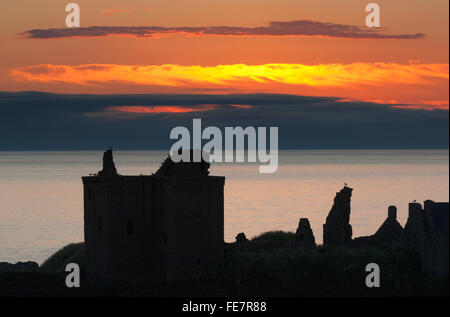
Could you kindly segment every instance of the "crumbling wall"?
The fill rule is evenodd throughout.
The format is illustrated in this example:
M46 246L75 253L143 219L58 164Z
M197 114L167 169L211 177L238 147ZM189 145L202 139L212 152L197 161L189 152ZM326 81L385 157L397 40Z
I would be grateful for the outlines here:
M341 191L337 193L334 199L334 203L326 219L326 222L323 226L323 244L340 244L350 242L352 237L352 227L349 222L350 218L351 208L350 210L351 197L353 189L345 186Z
M316 244L314 235L309 222L308 218L300 218L299 224L296 233L296 239L297 243L303 246L315 246Z

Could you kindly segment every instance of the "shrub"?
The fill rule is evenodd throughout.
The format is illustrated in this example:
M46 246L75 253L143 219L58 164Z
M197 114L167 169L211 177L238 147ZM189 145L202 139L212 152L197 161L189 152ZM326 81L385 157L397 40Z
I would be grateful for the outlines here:
M79 268L84 268L84 243L82 242L80 243L72 243L65 246L47 259L40 267L41 271L52 272L64 272L65 268L68 263L76 263L81 267Z
M295 233L291 232L277 231L270 231L261 234L252 238L252 241L294 241L295 239Z

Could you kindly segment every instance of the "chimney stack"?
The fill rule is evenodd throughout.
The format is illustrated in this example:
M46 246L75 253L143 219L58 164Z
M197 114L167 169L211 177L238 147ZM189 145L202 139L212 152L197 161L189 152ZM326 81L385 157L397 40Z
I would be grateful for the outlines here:
M397 207L392 205L388 207L388 218L393 219L397 219Z

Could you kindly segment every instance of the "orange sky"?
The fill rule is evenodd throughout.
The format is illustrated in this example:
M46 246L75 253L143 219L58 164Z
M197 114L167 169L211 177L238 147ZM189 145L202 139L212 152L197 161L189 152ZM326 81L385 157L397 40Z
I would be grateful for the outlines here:
M30 1L19 0L2 4L0 20L1 28L0 91L32 90L73 93L129 93L270 92L337 97L372 101L448 108L448 0L421 1L417 0L375 1L381 6L381 24L385 34L426 34L424 39L344 39L340 38L257 36L248 37L188 36L178 35L156 39L120 37L93 38L31 39L19 34L32 29L65 28L64 2L54 0ZM81 10L81 26L159 26L168 28L179 27L228 26L249 28L263 26L272 21L308 20L363 27L366 14L364 7L370 1L348 0L297 0L259 1L253 0L205 1L201 0L183 1L131 1L78 0ZM94 65L98 68L87 70L85 65Z

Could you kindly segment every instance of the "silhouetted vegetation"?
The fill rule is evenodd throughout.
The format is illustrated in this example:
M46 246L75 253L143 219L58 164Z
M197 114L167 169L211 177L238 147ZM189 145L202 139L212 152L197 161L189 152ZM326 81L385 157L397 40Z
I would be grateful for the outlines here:
M295 241L295 233L291 232L279 231L270 231L261 234L252 238L251 240L254 241Z
M423 274L419 258L415 253L396 246L370 247L322 246L303 248L282 248L262 249L257 247L258 243L249 242L240 247L229 245L224 266L213 271L199 273L196 277L190 280L169 285L151 285L133 282L127 285L117 285L112 288L92 285L82 278L81 289L67 289L64 285L64 273L0 273L0 294L6 295L19 294L67 296L71 295L100 296L106 295L143 296L295 296L448 296L448 279L431 279ZM40 268L49 272L62 272L66 263L75 262L84 270L84 247L83 242L66 246L50 257ZM366 288L365 281L367 274L364 269L368 263L378 263L381 269L381 288ZM263 233L252 241L289 241L293 239L293 233L276 231ZM11 287L13 294L6 291L4 287Z
M223 296L444 296L448 295L448 279L428 279L422 274L420 262L416 254L397 247L369 248L350 248L342 246L321 246L310 248L282 249L266 250L253 250L250 243L244 248L240 248L230 254L223 269L214 273L205 274L183 284L174 285L166 290L166 295L171 294L214 295ZM365 281L367 274L365 270L366 265L373 262L379 264L381 269L381 288L366 288Z
M52 272L64 272L65 268L68 263L77 263L80 267L84 267L84 242L78 243L72 243L64 247L48 258L40 267L41 271Z

